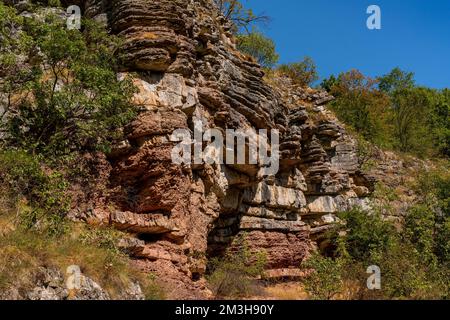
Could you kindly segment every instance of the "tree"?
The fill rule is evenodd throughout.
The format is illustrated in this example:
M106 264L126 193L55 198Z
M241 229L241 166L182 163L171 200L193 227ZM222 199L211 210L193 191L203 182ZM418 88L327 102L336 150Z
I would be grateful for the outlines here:
M263 15L255 15L252 10L244 7L240 0L214 0L215 5L225 18L233 23L233 31L237 34L241 29L245 30L248 35L251 29L252 25L259 23L266 23L270 20L267 16Z
M394 68L391 72L378 78L380 91L384 92L390 96L390 100L392 117L392 123L394 130L395 147L404 152L410 152L423 155L430 152L434 148L445 152L445 147L446 131L445 106L439 105L441 100L437 91L432 89L415 86L414 74L411 72L406 72L398 68ZM441 136L438 143L437 136Z
M10 104L3 128L3 140L9 146L21 148L34 153L56 156L69 154L73 152L95 150L107 150L112 142L121 139L121 128L131 120L134 115L134 108L131 103L131 97L136 90L129 79L117 80L117 60L114 53L119 44L118 38L110 36L98 24L85 19L83 31L68 30L60 19L49 15L44 23L32 19L24 22L22 28L32 40L31 50L22 52L29 61L34 61L31 76L24 84L21 78L11 77L12 87L21 85L19 96L26 97Z
M394 135L396 140L396 145L399 150L403 152L411 152L426 151L426 147L431 145L430 137L426 123L427 110L430 106L430 102L427 90L423 88L404 88L393 91L391 99L393 116Z
M389 73L385 75L378 78L379 88L382 91L389 94L393 94L395 91L400 90L409 89L415 86L414 73L410 72L406 72L397 67L395 68Z
M328 92L331 92L333 87L337 82L337 78L333 75L329 76L331 77L325 79L321 82L320 87Z
M257 31L253 31L252 33L239 35L237 37L237 46L240 51L251 56L255 58L260 65L267 68L271 68L278 62L279 56L276 52L275 45L272 39L266 37L261 33Z
M448 156L450 152L450 94L448 89L438 90L416 86L413 73L403 71L396 67L389 74L373 79L366 77L356 70L340 74L337 79L333 76L323 81L321 86L337 98L330 104L341 120L352 127L367 140L382 147L392 148L420 156L437 155Z
M389 97L385 94L377 89L377 80L365 76L357 70L353 70L340 74L331 87L330 92L337 99L331 103L331 107L336 113L340 120L349 125L370 142L382 145L389 145L389 134L391 130L388 123L389 111Z
M251 9L246 9L240 0L213 0L218 9L225 19L231 22L233 32L237 38L237 48L242 52L255 58L260 65L267 68L271 68L277 63L279 58L273 40L267 37L257 30L256 25L260 23L266 23L270 20L267 16L261 15L255 15Z
M433 105L429 113L428 120L429 118L429 127L433 137L433 143L438 152L442 155L449 157L450 155L450 89L446 89L435 93L436 99L437 100Z
M313 60L309 57L305 57L302 61L288 64L284 64L278 67L278 70L282 73L288 76L297 84L303 86L307 86L311 85L314 81L318 80L317 68Z

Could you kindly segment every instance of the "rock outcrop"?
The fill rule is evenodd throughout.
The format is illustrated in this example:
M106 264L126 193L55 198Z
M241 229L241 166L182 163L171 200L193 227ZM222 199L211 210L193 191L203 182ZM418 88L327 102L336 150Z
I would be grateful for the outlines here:
M39 267L33 273L30 284L31 288L26 290L12 286L8 289L0 292L0 300L92 300L110 300L111 298L107 291L92 279L80 273L76 278L70 279L70 275L64 275L58 268L50 267ZM124 288L123 292L119 295L118 299L123 300L144 300L145 297L138 283L130 283L128 287Z
M110 224L135 235L136 241L129 243L127 249L142 269L157 274L167 286L168 298L204 298L209 295L203 279L208 257L221 254L227 249L237 245L235 239L244 234L251 251L266 251L268 275L301 274L296 268L321 241L321 235L337 221L336 213L356 205L365 205L373 184L361 172L358 166L355 143L325 106L333 98L323 92L297 87L286 78L274 76L266 80L260 66L236 50L233 38L225 20L218 13L210 0L116 0L112 1L88 0L81 3L86 14L106 23L112 32L124 37L124 68L121 77L135 72L134 82L140 91L134 98L140 113L137 119L126 128L127 139L109 155L105 170L108 174L107 195L96 200L88 219ZM170 136L177 129L193 130L199 122L204 129L235 130L278 130L280 134L280 169L276 175L261 175L261 165L177 165L172 161L171 152L175 145ZM75 215L86 220L86 215L79 212Z

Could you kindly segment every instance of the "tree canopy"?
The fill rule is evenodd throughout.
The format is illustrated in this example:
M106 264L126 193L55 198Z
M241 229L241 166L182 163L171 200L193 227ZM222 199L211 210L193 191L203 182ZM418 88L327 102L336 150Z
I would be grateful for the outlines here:
M2 71L8 74L2 81L0 93L6 99L1 99L2 103L1 137L4 144L27 150L34 153L53 154L67 154L82 150L108 149L111 143L120 139L122 126L129 122L134 115L134 108L130 102L135 89L129 79L118 79L115 51L119 44L119 38L108 35L104 29L92 21L86 19L83 23L83 31L68 30L60 19L51 15L47 15L44 23L33 18L21 18L10 8L0 4L0 12L2 29L0 60L8 63L2 63Z
M438 90L416 86L413 73L404 71L399 68L395 68L385 75L372 79L355 70L340 74L337 78L333 76L323 81L321 86L337 98L331 105L340 119L353 128L366 139L381 146L421 156L448 156L450 147L450 102L448 89Z

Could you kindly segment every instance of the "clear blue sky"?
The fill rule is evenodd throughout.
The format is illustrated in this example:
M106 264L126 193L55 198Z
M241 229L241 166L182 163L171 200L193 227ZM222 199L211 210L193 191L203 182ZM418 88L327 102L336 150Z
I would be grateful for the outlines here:
M375 76L385 74L398 65L403 70L414 72L418 84L436 88L450 87L450 0L375 0L371 1L359 0L241 0L250 8L254 9L255 13L263 13L271 17L271 23L261 30L275 41L283 63L297 61L305 55L311 56L316 62L321 78L355 68L370 76ZM374 4L380 6L382 14L382 30L367 30L366 21L369 16L366 12L368 6Z

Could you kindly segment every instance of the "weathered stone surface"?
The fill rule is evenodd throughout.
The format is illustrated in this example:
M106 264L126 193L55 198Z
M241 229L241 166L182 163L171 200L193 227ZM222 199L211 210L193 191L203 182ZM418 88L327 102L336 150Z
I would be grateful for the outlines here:
M104 192L95 198L92 213L102 212L102 219L141 238L134 241L126 240L122 248L137 259L136 263L142 270L155 273L161 278L170 298L205 298L210 295L202 277L206 269L208 255L219 255L236 247L235 239L245 234L252 252L265 251L268 257L268 269L293 271L316 246L321 235L336 223L335 213L359 204L366 209L370 206L365 198L373 189L373 179L361 173L358 162L355 142L325 105L334 98L324 92L298 86L286 77L274 77L264 80L264 69L237 51L229 28L210 1L202 0L89 0L84 3L86 15L105 19L112 32L126 38L122 49L125 65L121 76L134 75L133 80L139 91L133 99L141 114L126 129L127 139L115 148L105 169ZM227 129L243 130L276 129L280 131L280 171L274 176L263 176L260 165L246 164L211 165L207 164L176 165L172 163L171 151L175 144L168 138L175 129L187 129L193 132L195 122L200 122L204 129L218 128L223 132ZM279 271L278 277L288 276L289 272Z
M301 221L284 221L269 219L255 217L245 216L240 220L239 227L240 230L263 230L285 232L287 233L292 232L292 233L297 232L308 230L305 223Z
M244 190L243 195L243 202L254 205L265 205L269 207L299 209L306 205L306 200L304 195L302 191L296 189L281 187L282 186L269 185L264 183L260 183L255 186L249 189Z
M254 207L244 204L239 205L239 212L243 214L243 215L263 218L270 219L281 220L298 221L300 213L282 209L275 210L267 208L262 206Z
M111 222L115 227L119 229L141 234L160 234L172 232L178 232L180 231L174 224L171 220L163 215L159 214L137 214L130 212L115 212L111 214Z
M157 135L162 135L171 134L177 129L187 128L187 118L185 114L180 111L175 111L157 110L143 113L130 125L130 131L128 135L128 139L135 139L143 137L147 137Z
M339 207L334 197L329 196L325 196L321 197L313 198L311 202L308 205L309 212L314 213L336 213L339 209Z
M267 231L255 230L246 233L246 243L248 244L250 252L265 252L267 259L267 269L282 268L286 268L298 266L309 253L313 246L309 239L309 232L305 231L293 233L282 233L274 231ZM233 250L233 244L230 245L230 250Z
M110 300L111 298L109 294L96 282L90 278L82 274L79 274L75 284L73 284L73 288L67 286L67 280L59 269L53 268L48 268L40 267L34 277L34 284L36 286L26 293L26 296L21 296L19 292L14 298L17 299L42 300ZM118 299L123 300L142 300L145 298L139 283L130 283L130 286L122 291ZM4 296L5 299L11 298L11 295L7 296Z

